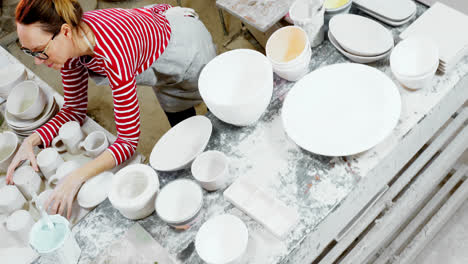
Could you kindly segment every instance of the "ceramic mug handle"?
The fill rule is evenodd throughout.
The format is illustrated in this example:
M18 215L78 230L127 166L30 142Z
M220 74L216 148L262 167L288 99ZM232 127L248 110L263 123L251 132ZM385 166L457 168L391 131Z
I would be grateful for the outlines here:
M60 177L57 173L53 175L48 179L48 181L47 182L50 187L53 183L54 185L59 181Z
M52 147L56 149L60 154L60 152L64 152L66 151L66 147L61 137L58 135L57 137L53 139L52 143ZM62 142L62 146L57 146L57 145L60 141Z
M88 156L87 151L85 147L85 141L81 141L78 146L78 148L83 150L86 152L84 153L87 157Z

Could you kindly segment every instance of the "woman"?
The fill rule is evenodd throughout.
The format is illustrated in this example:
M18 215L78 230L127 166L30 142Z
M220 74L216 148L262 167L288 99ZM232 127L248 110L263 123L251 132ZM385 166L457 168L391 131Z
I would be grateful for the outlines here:
M99 84L108 83L112 91L115 118L118 136L116 141L101 155L65 177L50 196L45 208L50 208L49 212L63 214L67 208L67 217L70 217L73 200L82 184L87 180L122 163L133 155L138 144L140 132L140 120L136 84L151 85L172 126L195 113L193 106L201 102L197 85L199 74L203 66L216 55L211 36L194 12L184 8L172 8L168 5L157 5L136 9L110 9L96 10L84 13L76 0L21 0L16 9L16 19L18 36L24 52L34 57L35 64L44 64L61 72L65 102L61 110L55 117L24 140L8 169L6 183L13 184L12 175L22 160L29 160L34 169L39 170L33 151L34 146L48 147L62 125L69 121L78 121L81 125L86 117L88 76L92 78Z

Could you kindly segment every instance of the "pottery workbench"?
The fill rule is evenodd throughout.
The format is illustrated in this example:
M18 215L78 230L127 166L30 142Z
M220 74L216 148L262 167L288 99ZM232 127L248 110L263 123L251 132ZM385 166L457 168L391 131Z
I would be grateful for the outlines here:
M299 148L285 134L281 121L281 107L286 94L295 85L275 76L274 93L271 104L259 122L251 127L235 127L222 122L212 115L208 114L213 124L213 133L207 149L219 150L228 155L230 163L229 176L231 182L241 176L250 178L252 182L299 212L300 220L285 239L279 240L267 230L224 199L222 191L205 193L202 214L202 221L186 231L176 231L164 223L154 214L138 222L169 252L177 263L202 263L195 250L194 242L197 231L203 222L213 216L225 213L237 215L247 224L249 231L249 242L245 263L312 263L331 263L339 258L344 263L366 263L386 243L397 222L391 220L387 226L379 225L375 219L386 210L391 214L396 213L403 218L421 205L415 198L404 204L392 204L399 192L391 191L405 180L408 184L420 170L414 166L425 166L423 158L445 146L449 150L440 152L441 162L435 158L433 171L421 173L420 178L430 177L436 186L436 180L454 165L450 158L456 159L468 146L466 123L466 111L452 119L468 99L468 58L464 58L451 73L436 76L431 87L422 90L412 91L399 87L402 100L402 110L399 123L390 136L369 151L353 156L332 158L311 154ZM72 229L82 250L80 263L92 263L112 243L124 235L135 222L125 218L106 200L84 218ZM349 62L326 40L322 45L314 49L310 66L310 71L326 65ZM458 124L457 131L462 131L448 144L439 144L439 139L433 137L448 120L454 120L449 129ZM171 173L158 173L162 186L177 178L192 178L190 169ZM396 81L391 73L388 60L371 64ZM369 239L355 239L369 227L379 230L383 235L373 235L373 229L369 231ZM407 25L392 29L395 39ZM402 199L410 198L414 194L409 191L401 195ZM418 4L418 16L427 8ZM341 255L351 245L350 253ZM46 263L40 259L36 263ZM463 201L466 196L462 196L459 200ZM441 132L442 138L447 132Z

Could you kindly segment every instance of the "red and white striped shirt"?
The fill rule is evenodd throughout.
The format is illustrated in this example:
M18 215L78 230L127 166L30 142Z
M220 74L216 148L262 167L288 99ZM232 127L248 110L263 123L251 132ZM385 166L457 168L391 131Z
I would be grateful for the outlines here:
M95 36L94 56L86 61L86 56L69 59L61 70L65 102L59 113L47 123L36 131L40 136L44 147L48 147L62 125L70 121L78 121L81 125L86 117L87 105L88 71L108 77L112 91L114 107L114 114L118 136L116 140L108 149L113 155L117 166L132 156L138 144L140 132L140 114L136 88L135 76L143 72L157 60L168 44L171 34L171 29L168 21L163 13L172 6L161 4L149 8L127 9L108 9L96 10L84 13L83 20L92 30Z

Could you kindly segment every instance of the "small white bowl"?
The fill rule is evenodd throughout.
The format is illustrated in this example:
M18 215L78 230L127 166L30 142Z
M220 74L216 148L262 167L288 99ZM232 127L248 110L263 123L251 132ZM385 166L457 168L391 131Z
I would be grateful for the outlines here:
M197 157L192 164L191 171L194 177L200 184L203 188L209 191L214 191L220 189L224 187L226 183L226 178L228 170L228 162L227 158L225 154L219 151L206 151Z
M437 69L439 62L439 50L436 43L429 38L421 36L414 36L406 39L397 44L393 50L390 57L390 65L393 73L399 76L414 78L425 76L433 72Z
M134 220L141 219L146 217L153 213L156 196L159 189L159 181L157 173L149 166L141 164L134 164L121 169L113 178L111 188L108 197L113 206L126 218Z
M425 74L425 75L414 77L410 77L399 75L398 73L394 72L393 73L398 81L404 86L407 88L414 90L420 89L428 87L432 84L433 77L434 77L438 67L438 65L436 65L430 72Z
M21 119L31 119L35 118L41 114L46 104L47 100L46 96L42 90L35 82L31 81L24 81L15 86L11 91L8 97L6 105L8 112L14 116Z
M10 92L16 85L25 80L26 80L27 76L24 66L21 64L15 64L11 65L5 65L0 68L0 97L7 98Z
M17 135L11 132L7 131L0 134L0 172L6 172L6 171L12 160L17 149L17 147L19 142Z
M242 220L233 215L228 214L224 214L213 217L203 224L196 235L195 247L198 254L202 260L208 263L217 264L238 263L242 258L245 253L248 243L248 229Z
M191 227L195 223L196 223L203 204L203 192L199 185L195 181L184 179L180 179L171 182L162 188L160 193L157 198L155 204L156 212L162 220L171 226L177 229L185 230Z
M349 0L346 4L341 6L337 8L325 8L325 16L324 20L326 27L327 27L330 20L333 16L340 14L345 14L349 13L350 9L351 9L353 0Z

